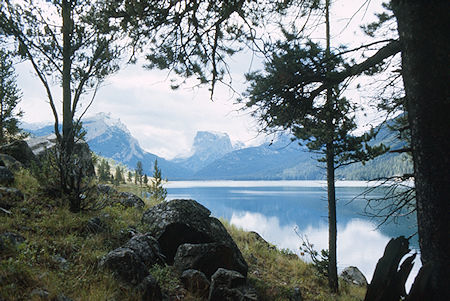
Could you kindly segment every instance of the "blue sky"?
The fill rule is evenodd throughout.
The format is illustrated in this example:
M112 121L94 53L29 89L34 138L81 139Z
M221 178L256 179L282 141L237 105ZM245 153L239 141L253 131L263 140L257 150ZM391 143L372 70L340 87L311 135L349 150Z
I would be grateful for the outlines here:
M146 71L138 65L127 66L114 75L107 78L105 82L98 92L93 104L86 115L93 115L99 112L110 112L114 118L120 118L138 140L144 149L164 157L169 158L188 153L196 132L202 130L208 130L228 133L232 141L241 141L247 146L261 143L265 139L264 135L258 135L258 125L247 112L238 112L239 106L235 104L238 95L226 86L218 85L212 102L208 87L194 88L195 82L189 82L176 91L171 90L166 71ZM346 42L347 44L358 43L363 37L358 27L362 20L373 20L373 9L379 9L381 1L370 1L368 9L364 8L357 13L360 1L342 0L334 3L332 8L333 32L333 40ZM26 62L16 66L18 76L18 84L24 94L20 106L25 113L24 122L47 122L53 120L44 89L37 78L32 75L30 66ZM261 62L248 52L233 57L230 62L234 89L239 93L245 90L244 73L250 70L261 69ZM356 101L362 101L360 94L350 91ZM348 19L356 12L351 23L347 27ZM324 35L320 32L315 32L318 38Z

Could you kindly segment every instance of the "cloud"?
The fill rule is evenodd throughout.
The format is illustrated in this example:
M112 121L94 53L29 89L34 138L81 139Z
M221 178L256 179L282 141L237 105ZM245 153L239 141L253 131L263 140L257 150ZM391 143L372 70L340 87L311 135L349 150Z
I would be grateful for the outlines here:
M338 271L350 266L357 266L370 282L377 262L383 254L384 249L390 238L384 235L380 231L374 230L376 225L360 219L353 219L344 225L338 225L338 239L337 243L338 263ZM302 242L294 230L296 228L301 235L306 235L308 239L314 246L315 250L328 249L328 227L325 223L317 227L309 226L300 230L296 224L280 225L279 219L274 216L266 216L260 213L246 212L234 212L230 220L231 224L242 228L247 231L255 231L260 234L263 238L281 248L287 248L299 254L299 247ZM420 267L420 262L416 258L416 263L407 282L407 289L411 286L414 277L417 273Z

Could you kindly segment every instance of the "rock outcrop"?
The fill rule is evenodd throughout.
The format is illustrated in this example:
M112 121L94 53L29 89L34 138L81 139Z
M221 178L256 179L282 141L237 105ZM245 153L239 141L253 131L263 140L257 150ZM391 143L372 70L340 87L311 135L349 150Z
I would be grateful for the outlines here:
M193 294L203 299L207 298L209 294L210 285L210 281L206 278L205 274L197 270L192 269L188 269L183 272L180 279L186 289Z
M157 242L154 238L147 234L138 234L129 240L125 245L110 252L101 259L100 266L110 269L117 277L125 283L132 285L139 285L149 274L148 269L153 265L157 263L163 263L163 256L159 252L159 247Z
M15 207L19 204L24 201L24 197L23 193L19 190L15 188L0 187L0 207L5 209L9 209L13 207Z
M228 248L226 252L231 252L236 261L233 265L239 267L241 273L246 277L248 267L240 251L233 240L219 220L210 216L210 211L199 203L193 200L184 200L178 199L167 202L164 202L149 209L143 214L142 223L148 232L157 239L161 247L161 251L166 257L167 263L173 264L175 256L179 247L184 244L198 244L219 243L224 245Z
M234 249L227 245L222 243L206 243L204 244L183 244L178 247L174 260L174 268L181 272L189 269L193 269L201 271L209 278L220 268L237 271L246 276L248 268L247 264L240 259Z
M208 301L226 301L230 300L243 301L250 301L257 300L257 297L255 291L246 285L246 278L238 272L220 268L214 274L211 278L211 283Z
M85 176L94 176L95 174L94 164L93 164L91 152L87 143L82 140L78 140L75 144L73 149L73 153L77 156L77 165L81 170ZM51 150L55 148L56 142L56 134L52 134L47 136L32 138L27 140L30 149L37 159L44 160Z
M22 140L18 140L5 145L0 146L0 153L8 155L12 157L23 164L24 166L28 168L35 164L39 164L39 161L30 148L26 142Z
M13 157L9 155L5 154L0 154L0 160L4 163L0 165L3 166L7 167L10 171L14 172L19 170L19 169L24 167L24 165Z
M347 282L357 285L362 286L367 286L368 284L366 277L363 274L357 267L353 266L349 266L344 269L340 274L341 278Z
M0 185L4 186L8 186L12 184L13 183L15 178L14 177L13 173L6 167L4 166L0 166Z

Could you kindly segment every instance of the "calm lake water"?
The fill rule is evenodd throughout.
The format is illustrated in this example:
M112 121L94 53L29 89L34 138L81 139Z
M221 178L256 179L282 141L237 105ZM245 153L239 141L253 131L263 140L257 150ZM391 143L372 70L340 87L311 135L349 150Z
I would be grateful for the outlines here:
M166 185L169 200L180 198L194 199L209 209L214 217L221 217L227 220L232 224L249 231L256 231L265 239L281 248L287 248L299 254L299 248L301 241L296 232L307 236L317 250L328 248L328 238L326 186L325 181L173 181ZM367 188L367 183L358 181L343 181L336 183L338 235L338 269L341 270L348 266L357 266L365 275L370 282L377 260L382 256L385 247L390 238L402 235L408 237L417 232L415 217L401 218L397 223L389 223L377 227L380 221L365 216L364 211L366 204L365 200L357 197ZM411 248L418 250L417 235L411 241ZM411 274L415 275L419 267L417 262ZM381 191L371 194L375 197L381 196Z

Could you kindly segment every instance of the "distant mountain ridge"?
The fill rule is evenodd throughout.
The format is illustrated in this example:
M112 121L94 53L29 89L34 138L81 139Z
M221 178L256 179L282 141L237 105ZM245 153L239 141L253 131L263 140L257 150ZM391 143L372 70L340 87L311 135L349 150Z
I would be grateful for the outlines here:
M83 120L83 126L87 133L86 140L92 150L99 155L116 160L133 169L138 161L143 162L144 172L151 175L153 170L153 164L156 158L164 176L170 180L278 180L282 179L309 180L325 179L325 170L317 161L317 155L308 151L306 147L299 145L297 141L292 141L288 135L282 135L271 143L265 143L259 146L242 148L242 142L233 146L227 133L201 131L197 132L193 142L192 153L189 157L168 160L143 150L124 124L119 119L113 118L110 114L100 113ZM408 161L406 156L392 153L388 153L363 165L358 163L337 170L336 174L338 179L357 180L366 180L384 176L399 175L406 172L410 172L412 164ZM373 143L377 144L382 142L394 148L398 148L401 144L390 130L385 125ZM25 124L23 128L36 136L48 135L53 132L54 126L50 125L41 127Z

